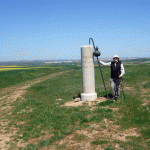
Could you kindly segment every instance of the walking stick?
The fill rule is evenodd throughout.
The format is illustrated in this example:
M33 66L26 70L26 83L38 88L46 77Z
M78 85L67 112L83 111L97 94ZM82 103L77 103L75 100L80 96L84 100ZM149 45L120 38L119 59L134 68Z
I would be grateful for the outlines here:
M125 101L125 94L124 96L123 86L121 82L121 85L124 98ZM123 82L123 77L122 80Z
M108 96L105 84L103 76L101 67L100 66L100 62L98 61L98 62L101 74L104 86L107 97L108 99ZM98 60L98 56L97 55L97 60Z

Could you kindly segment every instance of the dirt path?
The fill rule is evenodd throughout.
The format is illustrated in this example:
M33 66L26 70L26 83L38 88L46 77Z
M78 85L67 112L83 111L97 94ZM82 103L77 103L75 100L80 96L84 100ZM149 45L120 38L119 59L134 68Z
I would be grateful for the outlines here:
M1 96L0 101L0 150L7 150L9 148L9 144L5 144L11 141L11 136L15 135L18 130L19 129L17 129L13 127L8 130L12 131L7 133L5 130L7 128L9 121L8 119L4 119L5 115L2 114L5 113L6 115L10 112L11 112L13 106L10 106L11 103L15 101L16 101L17 98L22 97L25 95L26 91L26 89L37 83L42 82L48 79L50 79L65 73L69 72L70 71L66 71L62 72L56 73L46 76L36 79L28 81L23 84L19 84L16 86L11 87L2 89L0 92Z

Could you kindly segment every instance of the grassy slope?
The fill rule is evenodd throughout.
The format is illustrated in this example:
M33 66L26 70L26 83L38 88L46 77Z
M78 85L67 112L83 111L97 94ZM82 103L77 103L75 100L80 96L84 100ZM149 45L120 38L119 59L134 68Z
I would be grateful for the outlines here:
M26 69L22 70L24 69L18 70L1 71L0 72L0 89L8 87L19 84L20 83L22 83L26 81L38 78L49 75L53 73L59 72L64 70L71 69L71 64L50 64L40 65L34 64L36 65L31 65L27 64L29 65L23 66L21 67ZM44 67L42 68L36 68L35 70L35 67ZM48 68L43 68L45 67L50 67ZM73 65L72 67L74 67ZM17 68L16 66L15 68ZM9 66L8 67L9 69ZM19 66L18 67L19 69Z
M15 85L19 83L22 83L29 80L42 77L43 76L49 75L49 74L61 71L61 69L57 68L58 69L52 68L47 69L49 68L44 69L46 68L40 69L32 69L32 68L28 70L18 70L2 71L0 73L0 89Z
M34 85L33 87L29 88L27 93L23 102L18 105L20 98L12 104L15 108L11 115L6 116L11 120L10 125L14 125L20 128L18 135L15 139L16 141L20 138L24 140L24 141L28 141L29 139L38 137L44 134L40 131L44 130L49 131L49 133L55 135L48 140L43 140L37 144L29 144L27 149L38 149L44 146L49 147L47 146L54 142L64 138L67 135L72 134L75 130L86 129L90 127L87 123L99 122L105 118L112 121L116 120L114 124L120 125L122 130L135 127L139 129L141 136L137 138L135 137L128 137L130 140L127 142L120 141L116 141L110 142L105 140L101 141L95 139L91 144L99 145L104 143L110 145L114 142L118 142L124 149L131 147L134 149L146 149L150 148L150 125L150 105L142 106L143 97L141 97L141 89L145 89L150 88L149 85L150 77L149 64L143 64L139 65L125 65L126 72L123 83L124 87L132 87L135 89L133 91L125 90L125 101L121 93L119 101L115 103L108 101L98 104L98 106L106 106L119 108L119 111L117 113L108 108L103 108L99 107L94 110L90 110L88 106L82 106L75 108L65 108L59 106L79 95L82 90L82 78L81 67L74 66L69 68L75 69L69 73ZM99 96L104 96L105 93L98 67L95 67L96 85L96 91ZM102 67L103 72L108 91L110 91L109 84L110 69L106 67ZM22 110L28 110L29 108L34 110L30 113L22 112ZM23 121L27 123L24 125L16 125ZM64 99L56 103L56 98ZM148 98L148 93L144 95L144 98ZM111 150L111 145L106 148ZM19 136L20 133L24 136ZM76 136L76 138L82 138L77 136Z

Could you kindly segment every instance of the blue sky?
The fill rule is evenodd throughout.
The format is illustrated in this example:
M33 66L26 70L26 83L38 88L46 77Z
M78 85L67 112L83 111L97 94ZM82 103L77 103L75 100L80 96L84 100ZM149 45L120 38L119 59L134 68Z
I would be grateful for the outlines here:
M81 46L85 45L89 45L89 38L93 38L95 45L98 46L101 53L101 58L112 58L114 54L118 54L121 57L150 57L150 0L12 0L0 0L0 36L1 40L0 47L0 61L29 60L74 59L81 59Z

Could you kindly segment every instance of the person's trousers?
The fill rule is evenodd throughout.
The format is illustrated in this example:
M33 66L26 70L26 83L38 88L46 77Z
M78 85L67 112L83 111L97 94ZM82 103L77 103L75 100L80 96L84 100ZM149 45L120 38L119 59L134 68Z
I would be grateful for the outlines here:
M112 96L115 97L119 98L120 94L121 81L122 80L118 78L114 79L111 78L110 81L111 88L112 92Z

